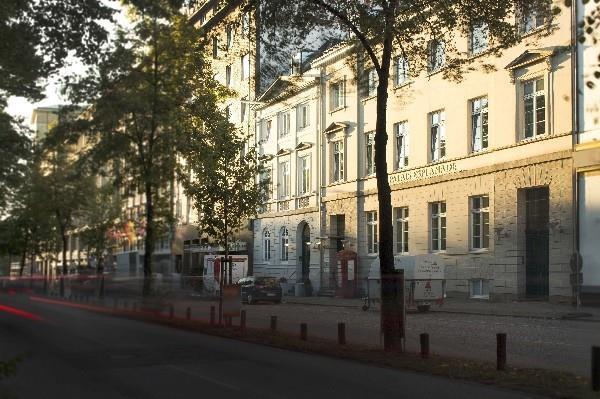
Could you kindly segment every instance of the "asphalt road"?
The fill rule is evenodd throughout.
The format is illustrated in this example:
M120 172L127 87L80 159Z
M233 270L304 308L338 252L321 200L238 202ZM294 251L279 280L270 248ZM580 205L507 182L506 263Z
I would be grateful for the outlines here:
M12 392L19 398L103 398L309 398L474 398L524 398L524 395L483 386L423 375L369 366L357 363L298 353L168 328L151 324L111 317L65 306L30 301L27 296L0 296L0 359L28 352L26 359L20 364L17 377L0 382L0 393ZM34 317L27 314L14 314L14 309L31 313Z

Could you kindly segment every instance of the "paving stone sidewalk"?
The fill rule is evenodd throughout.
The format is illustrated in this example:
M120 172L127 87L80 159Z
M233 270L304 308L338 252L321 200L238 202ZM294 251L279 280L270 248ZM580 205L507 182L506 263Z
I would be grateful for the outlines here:
M555 304L542 301L491 302L486 300L464 300L453 298L447 298L441 306L431 305L431 312L439 312L499 316L506 316L530 318L577 320L600 322L600 307L581 307L577 310L575 306L564 304ZM285 297L284 303L294 304L337 307L360 308L364 305L363 299L353 299L322 297L292 297ZM378 310L378 306L374 305L370 310Z

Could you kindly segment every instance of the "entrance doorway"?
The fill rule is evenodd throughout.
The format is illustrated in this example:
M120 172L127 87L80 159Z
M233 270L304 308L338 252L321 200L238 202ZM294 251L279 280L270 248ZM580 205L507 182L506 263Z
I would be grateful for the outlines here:
M301 238L301 243L302 247L301 252L301 280L304 281L309 278L310 258L310 229L309 224L305 223L302 229Z
M526 215L525 247L526 251L525 259L526 267L526 297L547 297L549 293L549 230L548 226L549 218L549 189L547 187L525 189Z

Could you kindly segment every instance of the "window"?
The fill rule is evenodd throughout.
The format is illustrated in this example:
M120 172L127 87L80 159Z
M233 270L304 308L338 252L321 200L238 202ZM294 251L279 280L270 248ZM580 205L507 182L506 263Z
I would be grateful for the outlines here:
M269 230L265 229L263 235L263 260L266 261L270 261L271 257L271 234Z
M375 173L375 132L370 132L365 135L365 140L366 140L365 144L366 148L365 156L365 165L366 169L365 171L366 177Z
M297 107L297 120L298 128L301 129L305 128L310 125L310 107L308 103L304 103L306 104L302 104Z
M444 66L445 62L445 45L442 41L436 40L432 40L429 44L429 72L431 73L437 71Z
M249 33L250 29L250 14L247 12L243 14L242 19L242 32L246 37Z
M395 170L397 170L408 166L409 156L409 135L408 124L406 121L398 123L394 124L395 138Z
M435 202L430 204L431 224L431 251L446 251L446 202Z
M262 171L261 176L261 187L264 191L264 201L268 201L272 199L273 186L271 185L273 184L272 177L272 170L269 168L267 168Z
M240 112L241 122L245 122L247 119L247 105L245 101L246 100L242 100L240 104Z
M548 22L550 14L550 9L541 9L535 6L537 4L528 4L528 2L523 2L520 11L520 17L518 22L521 34L525 34L543 26Z
M227 65L225 69L225 78L226 76L225 82L225 84L228 88L231 84L232 73L232 69L231 65Z
M472 24L470 31L470 53L473 55L479 54L487 49L489 42L489 31L487 23L477 22Z
M488 148L488 101L487 97L481 97L471 100L471 119L472 151L475 152Z
M370 211L366 213L366 217L367 239L367 254L378 254L378 232L377 211Z
M546 117L545 94L544 81L543 77L538 79L531 80L523 83L523 89L524 95L523 99L524 113L524 138L530 138L547 133L545 123Z
M264 142L268 141L269 138L271 134L272 127L273 121L271 120L267 120L266 123L263 139Z
M306 194L310 193L311 187L310 162L310 156L307 156L299 158L299 194Z
M241 79L244 80L248 79L250 76L250 61L249 54L246 54L241 57L241 68L242 66L241 73Z
M232 26L227 26L226 31L226 46L227 50L230 50L232 48L233 42L233 30Z
M218 39L217 37L213 37L212 40L212 56L213 58L217 58L218 56Z
M288 135L290 131L290 113L288 112L283 112L279 114L279 137L283 137Z
M489 196L476 196L471 198L471 249L476 250L485 249L489 248Z
M367 93L368 97L376 95L379 78L378 74L375 68L372 68L367 71Z
M290 168L289 161L284 161L279 164L279 197L284 198L288 197L291 193L290 192Z
M289 257L289 233L287 228L283 227L281 230L281 260L284 261L288 261Z
M409 211L408 207L401 207L399 208L395 208L396 230L396 252L401 254L405 254L409 252L408 245L409 223Z
M470 281L470 294L471 298L489 299L489 281L484 279L474 279Z
M432 161L436 161L441 159L445 157L446 152L445 145L445 111L437 111L429 114L430 136L431 152L430 156Z
M407 60L403 57L397 57L395 63L395 86L399 86L403 84L408 80L409 76L409 66Z
M343 140L332 143L333 151L333 181L336 182L344 180L344 154L345 156L344 149L344 144Z
M345 86L344 81L338 81L330 84L330 109L335 110L341 108L345 106Z

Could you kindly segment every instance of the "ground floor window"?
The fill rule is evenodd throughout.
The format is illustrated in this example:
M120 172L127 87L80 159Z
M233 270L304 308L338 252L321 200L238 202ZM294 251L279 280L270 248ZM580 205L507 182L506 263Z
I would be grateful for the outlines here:
M366 213L367 240L367 252L370 254L378 254L378 230L377 211L370 211Z
M446 251L446 202L435 202L430 204L431 224L431 251Z
M474 279L470 281L470 298L476 298L489 299L489 281L484 279Z

